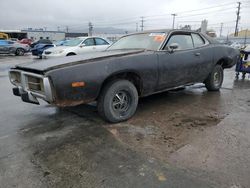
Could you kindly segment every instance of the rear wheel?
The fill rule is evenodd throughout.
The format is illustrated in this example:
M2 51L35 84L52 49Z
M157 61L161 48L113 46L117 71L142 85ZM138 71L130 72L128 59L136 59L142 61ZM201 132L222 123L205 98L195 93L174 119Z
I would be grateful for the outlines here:
M25 50L21 48L17 48L19 49L16 49L15 55L19 56L23 56L25 52Z
M205 85L208 91L218 91L220 89L223 82L224 75L222 66L220 65L216 65L205 81Z
M132 117L136 111L137 106L138 102L138 93L136 88L133 83L127 80L114 80L116 81L112 81L105 86L101 92L100 96L98 100L98 111L103 118L108 121L114 123L124 121Z

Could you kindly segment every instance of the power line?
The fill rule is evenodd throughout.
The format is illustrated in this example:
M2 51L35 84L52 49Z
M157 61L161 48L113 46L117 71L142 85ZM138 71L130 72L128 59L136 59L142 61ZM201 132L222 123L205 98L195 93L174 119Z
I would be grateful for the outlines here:
M138 18L139 17L129 17L131 18L118 19L108 20L98 19L94 21L96 25L97 24L99 23L104 24L106 23L107 24L109 23L110 25L112 21L113 23L118 21L119 22L129 20L134 20ZM192 10L180 12L177 12L177 14L187 13L190 12L199 11L215 8L231 5L233 3L226 3L224 4L219 5L208 7L207 7L199 9ZM145 19L146 18L158 17L162 16L171 15L169 14L163 14L159 15L154 15L144 16L144 21ZM179 18L183 17L190 16L191 16L191 15L184 15ZM83 21L87 23L89 22L87 21ZM74 25L71 25L71 27L74 27ZM77 24L76 26L80 25L81 24ZM204 14L203 12L201 15ZM132 22L135 23L135 22L136 21ZM220 10L215 10L218 11ZM147 18L146 20L148 20ZM131 24L131 21L130 22Z

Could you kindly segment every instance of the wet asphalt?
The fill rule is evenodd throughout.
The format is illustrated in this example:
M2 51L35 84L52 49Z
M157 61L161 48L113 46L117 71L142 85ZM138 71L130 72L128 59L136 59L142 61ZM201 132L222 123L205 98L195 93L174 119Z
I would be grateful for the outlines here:
M237 188L250 187L250 118L249 114L250 108L250 80L235 80L234 69L226 70L224 83L220 92L207 92L203 85L190 86L183 90L166 92L141 99L136 115L129 121L117 124L109 124L103 121L98 115L95 104L66 108L58 108L41 101L41 105L23 103L20 98L13 96L11 91L12 87L8 79L7 70L15 64L39 60L27 55L23 57L7 56L0 56L0 175L0 188L17 187L23 188L38 187L169 187L189 187L193 188L208 187L225 187Z

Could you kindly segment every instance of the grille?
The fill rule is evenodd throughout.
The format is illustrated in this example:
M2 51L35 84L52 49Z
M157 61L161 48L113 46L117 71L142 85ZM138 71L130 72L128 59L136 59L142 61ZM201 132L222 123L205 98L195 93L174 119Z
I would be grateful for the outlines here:
M45 54L48 55L52 53L53 52L47 51L45 51Z
M40 92L44 92L44 90L43 79L41 78L31 76L27 75L27 81L28 89L31 91Z

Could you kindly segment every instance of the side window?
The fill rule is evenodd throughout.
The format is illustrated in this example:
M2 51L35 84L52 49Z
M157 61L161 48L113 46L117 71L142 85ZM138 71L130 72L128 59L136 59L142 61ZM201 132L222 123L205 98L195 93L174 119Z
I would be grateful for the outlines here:
M177 43L179 46L180 47L176 50L183 50L192 49L193 47L193 42L191 36L192 35L184 34L174 34L176 35L172 35L168 41L166 46L165 48L169 46L174 43Z
M109 43L104 40L100 38L95 38L96 45L109 45Z
M90 39L86 39L83 43L84 44L87 46L94 46L95 44L94 39L92 38L88 38Z
M194 46L195 48L200 47L204 45L205 45L205 41L202 39L200 35L192 33L193 43L194 41Z

